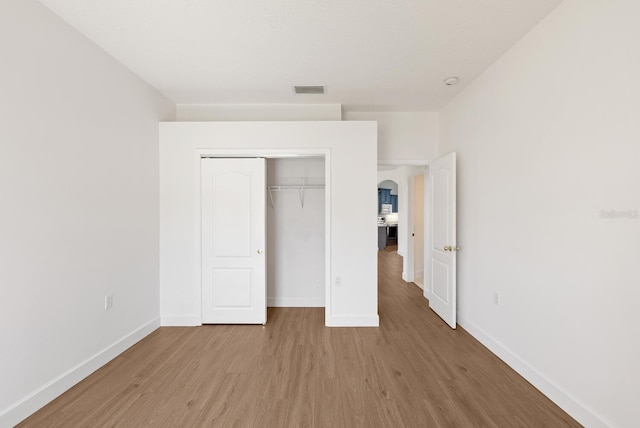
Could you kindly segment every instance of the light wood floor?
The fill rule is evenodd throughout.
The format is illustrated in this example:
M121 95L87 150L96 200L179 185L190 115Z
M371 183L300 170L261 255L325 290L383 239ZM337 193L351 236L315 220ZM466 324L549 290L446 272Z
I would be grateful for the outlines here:
M462 329L451 330L432 312L417 286L400 281L401 259L393 251L380 251L379 255L380 283L380 328L324 328L323 308L269 308L267 326L207 326L192 328L160 328L152 334L25 421L20 426L33 427L332 427L576 427L577 423L492 354Z

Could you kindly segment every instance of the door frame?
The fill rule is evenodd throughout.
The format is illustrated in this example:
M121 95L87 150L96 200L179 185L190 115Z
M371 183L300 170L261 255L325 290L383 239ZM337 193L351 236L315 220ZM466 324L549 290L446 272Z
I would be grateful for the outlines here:
M429 301L432 297L430 292L431 286L431 266L430 262L431 254L431 238L432 240L430 224L431 220L430 215L431 184L430 173L430 167L428 164L424 170L424 194L423 196L425 205L423 214L424 218L424 248L423 252L424 257L423 264L424 262L423 277L423 296Z
M201 158L290 158L323 157L325 162L325 270L325 327L328 320L332 319L331 290L331 156L331 150L324 148L312 149L237 149L229 148L227 149L196 149L192 158L195 164L194 187L198 196L196 200L196 213L194 233L195 237L195 246L194 251L195 257L194 276L198 286L194 288L194 300L199 308L199 324L202 325L202 229L202 211L201 197L202 193L201 182Z
M406 206L401 200L398 206L404 206L406 211L406 216L403 220L403 213L399 213L402 224L402 229L399 225L399 244L401 238L404 245L404 252L401 251L401 246L399 245L398 253L403 259L402 280L406 282L414 282L414 252L413 245L409 245L412 241L409 226L413 220L413 176L421 174L425 175L425 185L424 194L425 208L429 193L427 186L429 185L428 176L428 166L431 160L382 160L378 159L378 167L382 166L393 167L388 171L378 169L377 181L378 183L385 180L393 180L399 184L399 199L406 200ZM425 231L425 255L426 253L426 248L429 237L427 229ZM411 168L411 172L399 169L399 168ZM424 214L426 223L428 214L425 210Z
M422 174L424 179L423 198L423 249L423 255L426 248L427 240L428 236L426 228L426 222L427 182L428 166L422 166L420 170L412 173L407 177L408 198L407 229L407 238L411 244L407 243L407 269L405 281L410 282L414 282L415 278L415 264L416 266L414 242L412 238L414 219L415 198L414 197L414 178ZM423 259L423 277L426 266L426 258ZM424 286L424 278L423 280L423 288Z

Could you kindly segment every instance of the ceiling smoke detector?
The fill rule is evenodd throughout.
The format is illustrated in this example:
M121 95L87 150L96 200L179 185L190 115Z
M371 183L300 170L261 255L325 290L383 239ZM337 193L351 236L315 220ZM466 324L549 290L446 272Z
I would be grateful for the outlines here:
M294 92L297 94L325 94L325 86L294 86Z
M458 81L460 80L459 78L455 76L452 76L445 79L444 80L444 84L447 86L451 86L455 85L460 82Z

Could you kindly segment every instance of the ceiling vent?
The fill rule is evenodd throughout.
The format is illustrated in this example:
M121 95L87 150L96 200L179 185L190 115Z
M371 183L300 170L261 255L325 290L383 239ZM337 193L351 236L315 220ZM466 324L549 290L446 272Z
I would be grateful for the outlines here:
M294 86L294 90L296 94L325 94L325 87L323 86Z

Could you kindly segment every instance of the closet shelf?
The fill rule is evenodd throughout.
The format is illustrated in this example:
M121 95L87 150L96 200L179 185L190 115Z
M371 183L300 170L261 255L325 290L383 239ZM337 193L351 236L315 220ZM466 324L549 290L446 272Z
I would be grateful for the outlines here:
M274 207L274 203L273 196L272 192L283 191L287 191L294 190L298 191L301 205L302 208L304 208L304 194L305 190L322 189L326 187L323 185L309 185L304 184L300 185L272 185L267 187L269 194L272 209Z
M273 186L268 186L269 190L276 191L294 190L319 189L323 189L326 187L323 185L285 185L283 186L275 185Z

